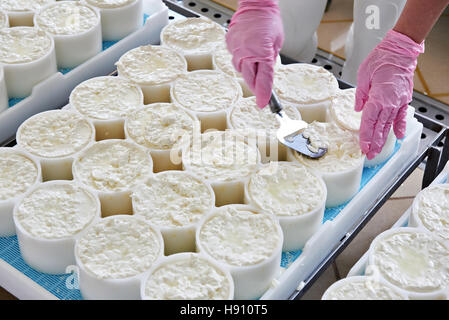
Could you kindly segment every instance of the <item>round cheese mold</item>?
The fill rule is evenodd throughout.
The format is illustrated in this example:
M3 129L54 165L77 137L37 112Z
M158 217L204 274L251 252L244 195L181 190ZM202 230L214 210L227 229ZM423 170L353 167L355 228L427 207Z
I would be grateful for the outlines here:
M200 132L200 126L199 122L195 116L173 104L165 103L154 103L141 108L128 115L125 122L125 136L140 145L150 150L154 163L154 172L158 172L168 170L178 170L182 169L180 154L183 145L192 141L194 136L198 136Z
M86 3L94 7L98 8L101 14L101 24L103 41L117 41L124 38L138 29L142 26L143 12L143 0L82 0L83 3Z
M73 163L73 172L74 178L93 190L98 194L102 205L102 216L108 216L114 214L124 214L132 212L131 197L131 189L137 185L143 183L152 173L152 160L148 152L142 147L132 142L125 140L118 140L113 139L96 142L80 154Z
M140 299L140 286L145 273L149 271L155 262L162 257L164 250L163 240L160 233L143 220L133 216L123 215L117 215L102 219L84 232L76 241L75 252L76 263L79 269L79 282L81 293L84 299Z
M1 28L5 28L9 27L9 22L8 15L4 12L0 10L0 30Z
M260 154L255 144L248 144L243 136L237 135L232 129L227 131L218 131L206 133L194 138L193 142L182 151L182 158L183 168L211 184L216 195L216 206L233 203L242 203L244 196L244 185L249 176L256 170L260 162Z
M68 266L75 264L74 247L76 238L91 224L100 217L100 202L92 193L72 181L50 181L38 185L31 189L20 201L14 209L14 221L21 253L26 263L38 271L51 274L64 274Z
M282 65L275 69L274 84L274 89L280 100L283 105L290 105L298 108L304 121L308 122L319 121L325 121L327 110L330 104L330 99L334 96L338 89L338 81L330 72L321 67L308 64L300 63L296 64Z
M336 282L328 288L322 296L322 300L407 300L407 297L401 292L383 280L368 276L356 276L343 279Z
M34 15L34 25L42 29L51 34L54 40L57 62L59 68L73 68L81 64L101 52L102 48L101 23L99 12L93 8L74 1L58 1L58 2L44 6Z
M242 88L243 96L246 97L253 96L253 94L244 80L242 74L236 71L232 63L232 55L227 49L224 43L220 48L215 50L212 59L213 70L218 70L232 77L237 79ZM282 64L280 56L278 55L276 62L275 68Z
M9 106L9 102L4 75L4 71L2 66L0 64L0 113L6 110Z
M232 300L234 295L234 286L232 278L228 270L225 269L204 255L195 253L178 253L162 259L154 266L142 283L141 290L141 296L143 300Z
M245 202L258 208L263 211L278 217L284 236L283 251L295 251L303 248L306 242L318 229L321 226L324 214L327 191L325 184L322 178L308 170L305 166L289 162L274 162L260 167L258 171L251 176L245 188Z
M69 103L80 113L91 120L95 127L97 141L107 139L122 139L125 137L124 130L124 124L126 115L143 105L144 101L143 93L139 86L124 78L118 77L106 76L93 78L83 82L76 87L70 94Z
M34 86L51 75L57 72L54 42L51 36L44 31L31 27L16 27L0 29L0 42L2 45L0 48L0 64L4 69L4 73L8 95L11 98L23 98L30 95Z
M205 254L224 266L229 270L234 280L235 299L257 299L267 290L280 267L283 238L282 231L278 221L274 216L263 213L252 207L241 205L228 205L216 209L203 218L196 234L196 241L199 252Z
M0 9L7 13L9 17L9 22L11 26L33 26L33 19L35 12L39 10L43 6L47 4L56 2L56 0L2 0L0 3Z
M357 134L359 133L361 121L362 112L357 112L354 110L355 104L355 95L356 91L355 87L350 89L338 90L335 96L331 100L331 104L328 113L326 122L330 122L333 121L343 129L352 131ZM390 157L394 150L396 139L392 128L391 129L382 151L374 158L370 160L365 159L365 167L373 167L386 161Z
M75 156L89 145L94 142L95 134L95 130L92 124L86 119L80 115L74 112L61 110L53 110L37 114L26 120L18 129L16 139L19 146L39 159L42 167L43 175L43 180L68 180L72 179L72 164Z
M171 23L164 27L161 32L161 44L175 49L183 54L187 60L190 71L201 69L212 69L212 55L215 50L222 46L225 41L225 31L223 27L204 16L199 18L188 18L179 20Z
M441 297L449 286L449 250L447 246L430 233L414 228L397 228L388 230L377 236L370 246L369 253L369 264L379 272L380 276L395 286L408 292L409 299L436 299Z
M23 196L30 188L42 181L41 168L40 164L31 156L15 148L0 148L0 237L13 236L16 232L13 220L13 211L19 197Z
M276 133L280 126L278 121L269 108L260 109L256 103L256 99L254 96L240 99L228 113L227 120L227 128L237 130L239 133L248 137L257 139L257 145L261 154L263 164L272 161L282 161L286 160L287 154L287 148L281 143L279 143ZM295 108L288 106L284 108L285 113L292 119L300 120L301 116Z
M359 190L362 176L364 161L364 156L361 151L359 146L358 139L352 132L342 129L334 123L330 123L312 122L303 132L304 137L309 138L311 151L316 150L321 147L329 148L325 155L318 159L312 159L302 155L295 151L290 149L288 151L287 158L291 161L298 161L306 166L321 176L322 176L327 188L327 194L326 207L332 207L340 205L351 199Z
M218 71L206 70L201 70L188 73L179 77L173 84L171 91L172 101L187 110L194 112L201 122L201 128L203 132L208 129L225 130L226 126L227 110L233 107L242 96L242 92L241 88L236 80Z
M444 241L449 241L449 185L444 184L440 184L427 187L418 193L413 202L409 225L413 227L418 227L426 229L442 239Z
M165 171L157 174L150 178L144 183L135 188L132 195L133 212L135 216L140 216L153 226L161 231L164 238L165 248L165 254L167 255L179 252L195 250L195 233L200 219L214 207L215 201L215 196L211 186L201 181L188 173L181 171Z
M119 76L126 78L140 86L144 94L146 104L154 102L170 102L170 88L173 81L181 75L187 73L187 63L183 56L174 50L165 47L148 45L136 48L129 51L122 56L116 64Z

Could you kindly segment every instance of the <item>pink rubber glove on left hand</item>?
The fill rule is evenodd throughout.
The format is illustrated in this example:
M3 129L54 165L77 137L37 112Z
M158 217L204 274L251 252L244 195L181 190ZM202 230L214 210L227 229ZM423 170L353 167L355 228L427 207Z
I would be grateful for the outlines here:
M284 39L283 27L279 8L277 0L240 0L238 9L233 16L226 35L226 41L228 49L233 55L233 64L236 70L241 73L245 81L248 85L250 89L256 96L257 105L261 108L265 107L269 102L271 95L273 83L274 66L279 52L282 47Z
M407 108L413 93L413 77L417 62L418 55L424 51L424 44L418 44L405 35L391 29L378 46L372 51L361 65L358 71L355 110L359 111L363 110L360 131L360 146L362 151L370 160L381 152L392 126L397 139L401 139L405 136Z

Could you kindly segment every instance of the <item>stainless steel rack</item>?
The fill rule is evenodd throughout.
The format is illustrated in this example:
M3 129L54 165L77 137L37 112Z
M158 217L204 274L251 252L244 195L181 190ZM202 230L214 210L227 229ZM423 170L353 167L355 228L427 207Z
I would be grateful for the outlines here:
M360 220L356 221L343 238L337 243L330 253L305 280L300 290L295 291L290 295L290 300L300 299L304 294L326 269L347 246L382 206L419 165L425 169L421 188L427 187L441 171L449 158L449 107L415 91L411 105L416 108L415 116L423 125L423 130L417 156L409 166L392 178L391 184L386 189L377 199L372 199L372 204ZM189 17L206 16L227 28L233 12L209 0L163 0L170 10L169 16L172 21L182 17ZM322 66L334 74L337 78L341 89L353 87L354 86L339 79L344 61L322 50L318 50L316 56L310 63ZM284 64L297 62L285 57L281 57Z

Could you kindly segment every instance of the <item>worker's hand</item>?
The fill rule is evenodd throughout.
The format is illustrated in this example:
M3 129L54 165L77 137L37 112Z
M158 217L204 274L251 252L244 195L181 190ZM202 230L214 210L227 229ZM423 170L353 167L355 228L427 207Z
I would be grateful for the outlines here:
M391 29L378 46L372 51L361 65L358 71L355 111L363 111L360 132L360 145L362 152L366 154L367 158L371 159L381 152L392 126L397 139L402 139L405 134L408 103L412 100L414 72L417 64L418 55L424 51L424 44L418 44L406 36Z
M256 99L257 105L261 108L265 107L268 103L272 93L274 66L279 52L282 47L284 39L283 27L277 0L240 0L238 9L232 18L226 37L226 41L228 49L233 55L233 64L236 70L241 73L250 90L256 95Z

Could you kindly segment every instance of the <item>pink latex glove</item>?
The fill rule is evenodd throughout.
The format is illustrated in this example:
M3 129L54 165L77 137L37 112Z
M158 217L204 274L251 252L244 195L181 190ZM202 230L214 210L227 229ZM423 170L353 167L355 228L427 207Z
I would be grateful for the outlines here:
M358 71L355 110L359 111L363 110L360 131L360 146L362 151L370 160L381 152L387 138L392 125L394 133L399 140L405 136L408 103L412 100L414 72L417 64L418 55L424 51L424 43L418 44L404 34L390 30L385 37L368 56L361 65Z
M279 52L283 45L284 37L283 27L277 0L240 0L238 9L233 16L226 35L227 48L233 55L233 64L236 70L241 73L250 90L256 95L256 103L261 108L265 107L268 103L271 96L273 82L274 66Z

